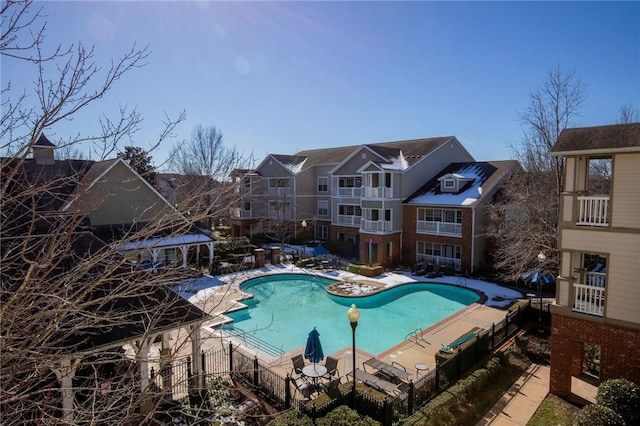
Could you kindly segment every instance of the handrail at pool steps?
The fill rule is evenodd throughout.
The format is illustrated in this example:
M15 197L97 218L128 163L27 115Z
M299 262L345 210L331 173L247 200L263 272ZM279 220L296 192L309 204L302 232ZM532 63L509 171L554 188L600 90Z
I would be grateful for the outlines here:
M424 331L422 328L418 327L406 335L404 340L410 340L415 337L414 343L420 345L419 340L420 340L428 344L430 343L420 336L423 332Z
M456 348L473 338L478 336L478 332L471 332L466 334L454 341L447 345L442 345L440 352L447 354L452 354Z
M268 342L259 338L254 334L240 329L231 324L225 324L220 328L229 335L230 338L238 338L241 340L247 345L258 349L273 357L281 356L285 353L283 350Z

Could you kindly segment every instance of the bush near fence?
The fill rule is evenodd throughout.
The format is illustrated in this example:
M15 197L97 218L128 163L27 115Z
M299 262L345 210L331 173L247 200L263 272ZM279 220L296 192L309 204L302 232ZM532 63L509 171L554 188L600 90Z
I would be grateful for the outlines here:
M518 307L506 313L505 319L480 333L464 345L457 348L454 354L446 359L441 359L433 370L414 381L410 381L407 391L393 397L386 395L380 398L358 390L361 384L356 388L355 408L362 415L367 415L384 425L390 425L404 418L410 417L415 411L442 393L459 380L506 340L517 332L525 319L525 311ZM351 389L330 400L324 404L307 404L296 391L289 376L283 376L270 369L269 365L231 344L227 347L202 354L203 373L205 388L212 379L221 375L229 375L235 380L241 380L263 398L279 409L296 408L315 420L323 417L340 405L351 405ZM179 374L189 377L179 380L165 379L166 383L173 384L174 389L165 389L166 393L175 397L187 395L186 388L190 383L196 383L191 378L190 358L173 362L183 370L188 367L187 371ZM167 373L166 367L163 373L171 377L175 376L175 371Z

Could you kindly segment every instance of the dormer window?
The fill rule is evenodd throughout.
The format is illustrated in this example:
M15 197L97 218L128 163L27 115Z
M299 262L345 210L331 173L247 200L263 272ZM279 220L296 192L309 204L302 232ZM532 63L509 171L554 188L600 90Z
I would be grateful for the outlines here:
M475 179L456 173L451 173L441 176L438 180L440 183L440 188L441 192L448 193L457 193L463 189L468 182L471 182Z
M449 178L450 179L445 179L443 182L443 188L451 190L453 190L455 189L457 185L455 184L457 183L455 179Z

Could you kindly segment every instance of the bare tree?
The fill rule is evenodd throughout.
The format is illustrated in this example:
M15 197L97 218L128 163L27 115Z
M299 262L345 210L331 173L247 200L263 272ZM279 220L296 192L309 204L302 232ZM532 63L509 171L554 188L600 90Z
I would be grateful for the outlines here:
M635 107L631 104L623 104L619 109L619 115L617 123L622 124L632 123L640 121L640 115Z
M214 126L206 127L199 125L193 129L190 139L174 145L168 161L170 171L175 172L181 176L172 176L174 182L170 191L173 195L176 204L182 209L189 212L196 212L207 216L206 224L208 228L226 219L228 207L237 201L237 197L231 189L230 175L233 170L248 168L252 166L253 161L251 156L246 156L234 147L230 148L224 145L222 132ZM184 199L189 199L190 203L197 199L198 204L187 204ZM196 197L197 194L206 194L206 196Z
M156 335L180 324L198 324L203 314L167 287L188 276L184 269L168 265L155 271L139 267L136 256L128 256L118 249L127 243L143 241L159 236L191 232L198 217L186 218L170 206L157 200L144 205L132 223L100 223L91 217L96 207L110 200L119 192L134 192L147 187L134 173L127 173L107 187L102 172L117 161L64 160L55 162L53 153L41 163L32 157L43 134L103 97L120 78L144 65L149 51L135 47L103 69L94 60L94 51L79 44L68 48L58 47L48 54L43 51L46 24L39 24L43 18L32 2L7 1L2 4L2 27L0 50L5 67L13 61L29 61L38 75L32 89L15 87L7 80L2 89L1 147L6 156L1 158L0 229L0 352L0 409L3 425L52 424L70 424L70 414L75 424L141 424L141 406L158 401L147 399L140 368L136 365L142 358L123 355L123 339L151 344ZM84 142L94 142L100 159L114 153L121 140L127 140L139 126L141 118L137 112L122 109L117 119L102 118L98 135L72 136L61 144L72 150ZM159 140L171 134L180 119L165 122ZM177 354L187 342L175 340L169 352ZM64 383L73 385L74 395L69 396Z
M530 93L528 106L517 116L523 126L524 135L521 141L512 147L514 158L518 160L523 168L523 172L512 176L502 193L498 203L494 204L491 209L495 224L500 222L495 251L492 255L495 269L501 271L504 277L511 279L516 278L524 272L538 267L537 254L541 251L545 253L547 260L543 268L551 270L557 269L557 254L556 249L558 220L559 196L563 188L564 163L562 157L550 156L550 151L555 144L562 130L570 126L579 115L582 104L585 98L585 86L573 71L564 72L558 66L549 71L542 87Z

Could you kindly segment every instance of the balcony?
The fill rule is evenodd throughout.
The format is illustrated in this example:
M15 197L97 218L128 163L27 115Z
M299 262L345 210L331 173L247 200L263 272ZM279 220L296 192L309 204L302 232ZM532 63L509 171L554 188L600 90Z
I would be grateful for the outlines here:
M230 210L231 217L237 219L244 219L251 218L252 216L252 211L250 210L246 210L239 208L231 208Z
M362 187L362 198L373 199L389 199L393 197L393 192L392 188L386 187Z
M358 198L360 198L361 194L361 187L338 187L337 190L337 195L341 197Z
M452 265L456 271L461 271L461 260L459 259L440 256L429 255L417 253L417 262L423 264L430 264L442 266L447 266Z
M604 288L582 284L574 284L575 294L575 299L573 311L598 316L603 316L604 308Z
M443 222L431 221L423 221L417 220L417 232L420 233L439 235L455 236L460 237L462 236L462 224L458 223Z
M383 220L368 220L362 219L361 224L360 230L364 232L374 232L372 233L381 232L388 232L392 231L392 222Z
M576 224L583 226L597 226L604 227L609 225L609 196L578 196L578 216Z
M345 215L338 215L335 224L339 225L354 226L359 226L361 221L361 216Z
M275 196L284 196L291 195L291 192L289 187L269 187L268 190L268 195Z

